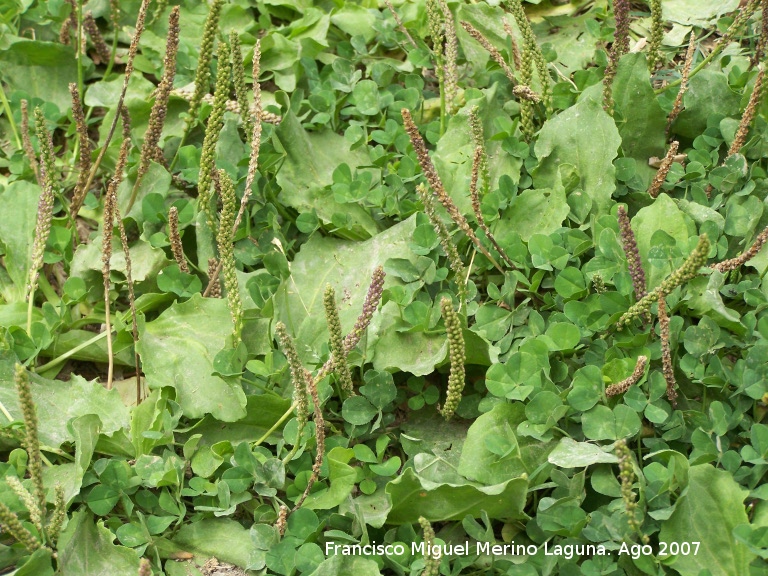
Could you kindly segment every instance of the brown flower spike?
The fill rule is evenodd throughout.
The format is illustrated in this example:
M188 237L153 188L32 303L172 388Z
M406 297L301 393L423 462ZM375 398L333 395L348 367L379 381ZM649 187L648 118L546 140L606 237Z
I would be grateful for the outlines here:
M424 142L418 130L413 121L409 110L403 108L401 112L405 129L409 136L424 174L432 189L434 194L443 205L451 218L472 241L478 249L494 266L500 273L505 274L503 270L487 250L482 245L465 218L458 209L446 191L428 153Z
M671 352L669 323L670 325L670 319L667 313L665 298L661 297L658 303L658 315L660 328L663 374L667 385L666 394L671 404L675 409L677 406L677 401L676 380L674 374L674 367L672 363Z
M640 380L644 373L648 358L645 356L639 356L634 370L632 375L621 381L606 388L605 391L606 396L612 396L624 393L633 385L637 383Z

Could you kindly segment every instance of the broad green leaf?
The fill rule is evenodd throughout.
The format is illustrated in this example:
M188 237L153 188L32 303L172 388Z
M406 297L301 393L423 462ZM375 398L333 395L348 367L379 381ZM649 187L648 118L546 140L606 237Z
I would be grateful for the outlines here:
M139 556L134 550L113 544L115 535L100 522L95 524L91 514L85 510L80 510L72 516L62 533L57 546L59 567L62 576L134 576L138 573L139 563Z
M661 194L653 203L639 210L631 221L642 263L646 274L647 290L651 290L659 285L669 272L667 268L652 267L649 260L649 253L652 247L652 238L655 232L662 230L674 239L679 245L687 246L689 238L696 234L696 227L692 220L678 208L677 204L667 194Z
M201 292L202 288L202 281L195 275L182 272L177 264L173 264L160 271L157 277L158 288L165 292L172 292L181 297L186 298Z
M540 188L523 191L515 200L499 221L498 226L499 234L503 235L506 231L513 231L519 234L526 243L534 234L541 234L548 235L561 227L563 222L568 215L570 208L566 200L565 190L560 181L559 171L551 188Z
M132 278L134 282L141 282L145 280L153 281L160 271L167 265L171 263L162 249L152 247L149 243L142 240L137 240L129 246L132 268ZM101 255L102 238L100 234L87 244L81 244L76 251L72 262L71 275L82 278L88 283L95 282L102 277L102 264ZM125 255L119 237L115 236L112 240L112 255L110 261L111 271L125 275L126 269Z
M354 451L349 448L343 448L337 446L328 452L326 456L329 467L330 488L323 491L311 493L304 502L303 507L311 509L325 510L334 508L347 499L354 487L356 476L355 469L347 464L354 456Z
M482 510L491 518L519 519L524 517L523 508L525 504L528 485L527 479L523 478L510 479L496 485L479 487L467 484L439 483L420 478L412 468L407 468L403 474L387 484L386 491L394 505L387 515L387 522L391 524L411 524L418 521L420 515L431 521L461 520L468 514L479 518Z
M12 90L24 91L28 99L35 98L55 104L63 115L72 107L71 98L68 88L68 83L77 81L78 76L76 58L72 46L66 46L58 42L47 42L23 39L18 39L0 51L0 75ZM87 68L93 65L85 55L82 63Z
M292 111L288 111L275 131L275 135L285 154L285 159L277 175L277 183L283 189L279 199L286 205L290 206L301 212L310 212L314 209L320 220L325 224L330 224L335 214L342 214L350 218L351 226L347 229L335 231L339 235L359 239L373 237L378 231L377 225L366 209L358 204L341 204L336 202L329 187L332 183L333 170L340 164L345 163L353 169L370 163L368 156L363 150L350 151L348 143L340 136L329 130L317 133L307 133Z
M750 573L749 565L755 556L748 547L734 536L733 531L739 525L749 522L744 506L748 491L740 486L727 471L717 469L707 463L690 467L688 474L688 486L677 500L672 516L662 524L658 540L668 542L700 542L700 547L697 554L671 556L662 560L684 576L698 576L705 568L714 576L725 576Z
M645 55L641 51L625 55L620 60L613 83L613 95L616 113L621 119L618 127L622 142L621 146L625 157L635 159L637 173L642 177L645 184L649 184L655 170L648 165L648 161L652 156L665 157L665 136L666 114L662 109L652 88Z
M222 422L209 415L204 418L195 428L195 432L203 434L203 440L200 445L201 447L223 441L230 441L234 444L241 442L254 442L259 439L278 422L291 405L290 399L285 399L273 394L265 394L261 395L249 395L247 399L246 412L245 416L233 422ZM267 442L276 442L280 435L282 429L279 425L268 438Z
M4 266L14 286L3 286L2 296L6 303L20 302L24 301L29 272L34 233L37 217L37 206L40 193L40 187L24 181L15 181L0 192L0 214L4 214L0 221L0 250L4 250Z
M389 301L382 309L381 322L377 327L378 338L376 342L373 364L376 370L398 370L408 372L417 376L424 375L432 373L436 365L441 364L446 358L448 354L448 344L447 339L444 335L421 332L401 332L396 329L404 325L397 317L397 305Z
M602 373L599 367L592 365L588 365L576 371L573 378L572 384L572 388L567 397L568 403L577 410L584 411L591 409L600 399L602 395L603 386Z
M375 36L376 32L375 26L377 21L376 16L376 12L367 7L356 4L348 3L344 3L331 14L330 20L334 25L350 36L360 35L364 37L366 42L370 42Z
M173 538L173 543L192 553L197 554L204 558L214 557L222 561L231 563L244 568L249 567L256 558L258 551L254 548L248 530L236 521L226 518L218 518L214 519L203 519L193 523L184 524Z
M703 69L690 79L688 89L683 99L684 108L672 126L672 132L684 137L693 139L700 135L706 130L708 120L714 113L723 116L739 117L740 96L730 88L727 76L724 72L708 67Z
M598 405L582 415L582 425L585 436L592 440L616 440L633 436L640 431L641 423L639 416L630 408L623 404L619 404L612 409L603 405Z
M561 439L557 446L550 453L548 457L549 462L559 467L566 468L571 468L584 467L598 463L617 463L618 459L615 455L605 452L600 446L586 442L577 442L570 438L565 437Z
M567 267L555 277L554 287L558 294L565 299L577 298L585 296L587 287L583 272L575 267Z
M102 384L95 381L89 382L76 375L67 383L43 378L31 372L29 375L33 400L36 404L40 442L57 449L62 443L76 440L72 433L68 428L68 422L75 417L91 414L98 415L102 422L101 433L109 435L128 426L128 410L123 403L117 390L107 391ZM14 377L15 357L8 351L0 351L0 401L14 419L23 420L22 414L18 401Z
M706 26L711 24L717 18L729 12L736 10L739 5L739 0L724 0L720 2L715 2L702 4L696 0L665 0L663 10L664 18L681 24L701 26Z
M88 494L86 498L86 503L92 512L98 516L106 516L112 510L119 500L120 496L119 492L113 488L101 484L94 487Z
M353 242L314 235L302 247L291 264L291 276L283 282L274 296L276 319L284 322L295 339L297 351L304 362L308 362L328 339L323 303L323 295L326 283L331 283L338 297L346 290L351 298L339 309L342 328L345 333L351 329L361 311L373 270L391 258L415 258L407 246L415 225L413 216L364 242ZM434 344L436 353L445 345L445 337L398 333L388 327L400 321L396 305L389 303L380 311L375 312L366 339L366 355L369 359L373 356L374 367L379 370L397 368L413 372L414 362L424 363L421 373L431 372L435 364L444 358L444 354L434 354L426 361L417 357L413 350L414 343L423 349ZM385 287L400 283L388 276L385 282ZM379 337L387 336L386 346L377 344ZM384 361L376 358L379 353L383 355ZM388 363L391 357L394 363Z
M509 121L509 116L500 106L496 98L497 86L493 86L485 92L484 97L470 101L461 113L451 117L445 133L438 142L434 153L431 157L447 191L461 212L467 215L472 215L471 201L468 193L473 156L475 147L468 126L468 111L473 106L478 106L478 117L482 119L486 143L486 147L492 189L498 186L498 179L505 174L515 183L519 182L522 160L502 151L500 141L489 141L498 131L498 126Z
M359 396L353 396L345 400L342 409L342 413L344 420L354 425L365 425L372 421L378 411L366 398Z
M580 189L590 197L593 203L592 210L596 213L603 213L608 211L612 194L615 188L613 159L617 156L617 152L621 139L613 120L602 108L600 102L591 98L584 98L571 107L544 123L534 148L539 164L533 172L535 188L553 188L560 173L558 168L562 164L571 164L577 168L580 179Z
M525 474L529 475L546 460L548 454L554 446L554 442L541 442L530 437L515 438L515 431L518 425L526 420L524 406L520 403L497 403L491 411L479 416L468 430L466 440L462 449L458 469L459 474L487 485L499 484L512 478L517 478ZM503 457L489 449L488 441L493 439L510 436L517 446L516 450Z
M223 378L213 375L213 360L220 351L231 344L232 324L226 300L205 298L196 294L186 302L174 304L153 321L147 323L140 315L138 352L141 356L147 383L150 389L172 386L176 389L176 400L181 406L185 416L198 419L208 413L220 420L230 422L238 420L245 416L246 397L239 383L233 378Z
M40 548L33 553L26 561L22 567L13 572L14 576L54 576L54 571L52 565L52 553L50 549L46 548Z
M338 554L327 559L308 576L381 576L377 563L373 560L367 558L356 556L346 556Z

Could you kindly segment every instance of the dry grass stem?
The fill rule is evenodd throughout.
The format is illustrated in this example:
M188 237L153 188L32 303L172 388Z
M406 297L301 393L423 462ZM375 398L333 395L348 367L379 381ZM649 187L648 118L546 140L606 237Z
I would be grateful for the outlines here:
M606 396L612 396L624 393L633 385L635 384L640 380L644 373L648 358L645 356L639 356L634 370L632 375L616 384L606 387L605 392Z
M666 177L675 159L679 145L679 141L672 141L670 146L655 175L648 190L648 194L653 198L657 198L666 179Z

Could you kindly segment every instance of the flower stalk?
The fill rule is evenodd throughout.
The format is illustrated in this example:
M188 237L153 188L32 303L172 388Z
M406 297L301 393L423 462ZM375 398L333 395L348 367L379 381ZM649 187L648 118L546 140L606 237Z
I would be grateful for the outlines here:
M660 297L658 304L658 315L660 330L662 357L662 370L667 386L666 391L667 397L674 408L677 408L677 400L678 394L676 388L676 380L674 374L674 368L671 355L670 334L670 320L666 306L665 297Z
M651 305L662 297L669 294L672 290L688 281L697 275L699 270L706 262L708 255L710 244L707 234L702 234L697 245L683 265L670 275L655 289L647 294L630 308L627 312L623 314L617 322L616 327L620 329L627 325L633 319L648 312Z
M213 228L213 215L211 205L211 186L213 181L215 168L215 150L223 124L223 118L229 91L231 70L229 58L229 47L223 42L218 45L218 68L213 107L207 123L201 155L198 188L200 209L206 213L210 228Z
M695 52L695 33L691 31L687 50L680 79L680 87L677 94L671 111L668 117L665 132L668 136L672 125L683 109L683 98L688 88L688 81Z
M150 114L147 131L142 145L136 179L127 207L126 212L130 211L136 199L140 185L149 168L151 160L162 162L163 154L158 147L166 117L169 97L172 90L176 72L176 59L178 50L180 29L179 24L179 7L175 5L169 16L163 74L160 82L155 92L155 99Z
M185 273L189 273L189 268L184 255L183 248L178 226L178 208L174 206L169 209L169 239L173 256L179 267L180 271Z
M422 576L439 576L440 556L434 556L431 551L433 550L435 537L435 532L430 522L425 517L421 516L419 518L419 524L422 528L424 544L424 555L425 567Z
M446 191L428 153L424 142L412 119L410 111L404 108L401 112L405 129L408 134L423 172L432 189L433 193L446 209L450 217L469 238L475 244L477 248L502 275L504 271L489 252L481 243L463 215L458 209Z
M710 265L710 267L722 273L737 269L738 268L752 258L758 253L768 240L768 225L756 238L754 242L750 248L739 256L734 258L724 260L720 262Z
M240 341L243 321L243 312L236 272L234 249L231 232L235 217L236 196L233 182L224 170L219 170L216 181L222 204L217 239L219 258L222 264L223 281L226 292L228 304L233 323L233 334L235 346Z
M608 386L605 390L606 396L612 396L624 393L633 385L637 383L641 379L644 374L648 358L645 356L639 356L637 360L635 368L632 374L627 378L615 384Z
M446 402L440 411L446 421L451 419L460 403L465 382L465 372L466 352L460 317L454 309L450 298L443 297L441 301L441 310L446 329L449 347L450 367Z
M648 189L648 193L653 199L657 198L661 191L661 188L664 183L674 161L678 150L679 145L679 141L672 141L670 146L657 171Z
M88 191L85 187L87 183L91 167L91 160L92 146L88 133L85 116L78 88L76 83L70 83L69 88L72 100L72 111L75 122L79 145L79 154L78 167L79 171L78 178L75 188L70 206L70 211L72 222L76 219L78 213L84 201Z
M40 167L43 186L38 201L37 216L31 258L27 291L27 333L31 335L32 315L36 290L40 271L43 267L45 247L50 233L55 191L53 147L50 134L45 127L45 117L38 107L35 112L37 133L41 148L41 158Z
M41 187L43 186L43 182L40 176L37 159L29 134L29 122L28 101L25 99L21 99L21 136L23 148L26 156L35 175L36 180Z
M342 334L342 329L335 298L335 291L331 285L327 284L325 289L324 298L324 305L329 334L329 345L333 360L332 369L337 375L342 390L347 397L355 394L350 371L346 361L347 353L345 352Z
M651 33L648 54L648 68L652 73L662 61L661 46L664 31L663 26L662 0L650 0L651 14Z
M630 275L632 279L635 295L637 300L642 299L646 294L646 279L635 237L626 209L623 204L618 206L618 220L622 245L626 256Z
M296 442L290 452L283 460L284 464L288 463L295 455L299 447L308 416L308 401L307 397L308 383L308 374L301 363L292 338L290 336L284 323L278 322L275 328L275 332L281 348L287 360L290 371L293 388L293 403L296 407L297 430L296 435Z
M15 383L25 425L25 434L23 445L28 455L28 470L32 482L34 498L32 502L36 508L34 512L35 516L40 519L45 515L46 507L45 492L43 482L42 457L38 433L38 422L36 406L32 397L30 382L27 370L18 362L15 366Z

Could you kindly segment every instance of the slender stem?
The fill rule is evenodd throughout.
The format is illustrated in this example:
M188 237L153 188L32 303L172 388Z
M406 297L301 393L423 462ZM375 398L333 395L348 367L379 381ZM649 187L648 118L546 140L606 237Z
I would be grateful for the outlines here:
M11 423L14 420L4 405L0 401L0 411Z
M80 94L83 95L84 85L84 73L82 61L83 43L83 0L77 0L77 48L76 46L77 59L78 89Z
M108 335L106 332L101 332L88 340L71 349L43 365L37 368L37 372L43 372L54 367L63 362L81 350L97 342Z
M107 382L107 390L111 390L113 381L114 369L114 361L112 341L112 330L110 310L109 291L109 285L105 286L105 325L106 327L105 332L107 336L108 371Z
M263 442L282 424L292 415L294 411L298 404L295 402L293 402L290 407L272 427L260 438L252 445L254 447L258 446Z
M28 299L27 318L27 334L31 337L32 314L34 306L34 299L35 295L34 284L30 291Z
M9 121L14 138L18 149L22 149L23 147L22 143L11 109L4 90L0 82L0 101L2 104L4 112Z
M689 80L709 63L713 58L719 54L723 47L719 45L717 45L710 54L706 57L689 73L688 78ZM682 77L679 78L660 88L655 90L655 94L660 94L664 92L668 89L680 85L682 81Z

